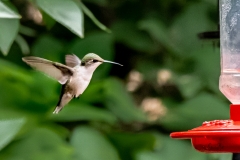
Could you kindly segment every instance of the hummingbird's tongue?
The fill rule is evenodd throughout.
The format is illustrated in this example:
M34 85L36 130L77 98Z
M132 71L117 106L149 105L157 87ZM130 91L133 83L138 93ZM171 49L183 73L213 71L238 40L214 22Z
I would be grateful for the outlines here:
M105 62L115 64L122 66L124 65L118 63L106 60L103 61Z

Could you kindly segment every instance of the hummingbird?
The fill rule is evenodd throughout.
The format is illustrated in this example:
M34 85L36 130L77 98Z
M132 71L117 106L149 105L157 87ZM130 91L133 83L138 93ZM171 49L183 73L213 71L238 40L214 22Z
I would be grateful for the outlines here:
M53 113L53 114L57 114L62 110L65 105L69 103L72 99L73 98L78 98L85 90L89 84L92 77L93 73L97 67L101 64L105 62L108 63L116 64L122 66L121 64L114 62L102 59L101 57L96 54L92 53L88 53L80 60L77 56L73 54L65 56L65 61L66 65L38 57L31 56L27 57L23 57L22 60L30 66L35 69L42 72L48 76L58 81L62 86L60 97L56 107Z

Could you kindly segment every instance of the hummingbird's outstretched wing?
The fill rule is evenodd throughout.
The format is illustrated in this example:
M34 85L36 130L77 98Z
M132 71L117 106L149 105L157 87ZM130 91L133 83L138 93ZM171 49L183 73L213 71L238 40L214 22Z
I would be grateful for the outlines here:
M42 58L30 56L31 57L26 57L22 58L22 60L33 68L44 73L50 77L51 77L57 80L59 83L64 84L65 84L70 77L71 76L73 75L73 69L65 65L55 62L50 61Z
M74 54L70 55L66 55L65 57L65 61L66 65L70 67L74 67L81 64L81 60L75 55Z

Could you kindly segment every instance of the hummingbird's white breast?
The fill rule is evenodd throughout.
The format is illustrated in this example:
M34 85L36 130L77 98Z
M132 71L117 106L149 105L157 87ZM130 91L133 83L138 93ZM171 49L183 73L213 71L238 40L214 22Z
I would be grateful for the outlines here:
M74 69L75 71L72 77L70 78L68 83L69 87L73 90L74 93L73 94L77 97L83 93L89 84L92 77L93 73L94 70L90 70L84 66L78 66L74 67Z

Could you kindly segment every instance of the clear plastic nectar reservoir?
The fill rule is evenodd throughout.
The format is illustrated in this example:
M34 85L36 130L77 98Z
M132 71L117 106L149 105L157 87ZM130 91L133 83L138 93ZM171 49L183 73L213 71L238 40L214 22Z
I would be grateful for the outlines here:
M220 29L221 59L221 74L219 84L220 91L228 98L231 103L236 104L240 104L240 0L220 0Z

